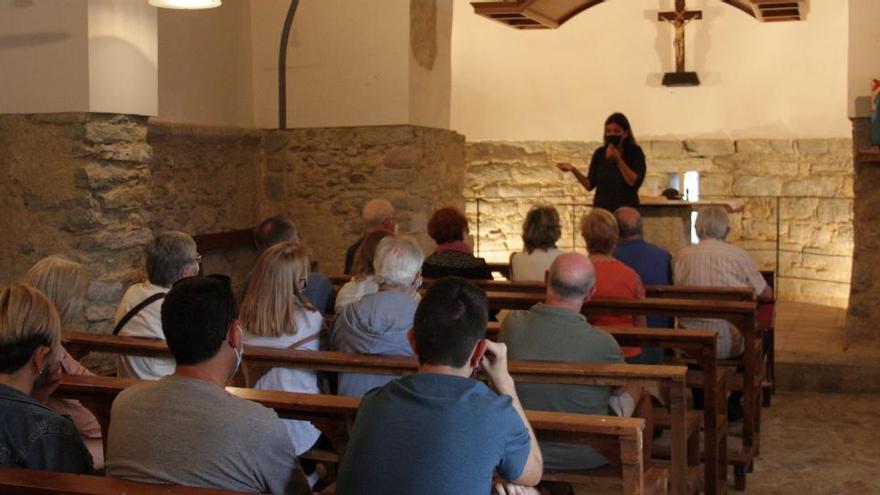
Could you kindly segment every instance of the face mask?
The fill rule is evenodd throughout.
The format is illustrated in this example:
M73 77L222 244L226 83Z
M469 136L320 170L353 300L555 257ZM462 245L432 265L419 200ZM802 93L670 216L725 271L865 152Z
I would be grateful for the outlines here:
M621 144L623 136L619 135L604 135L604 142L606 146L610 144L614 145L614 146L619 148Z
M49 362L47 361L42 369L39 373L34 381L33 386L34 389L38 389L42 387L45 383L46 378L50 373L49 366Z
M229 376L230 379L235 376L240 366L243 359L243 349L239 350L240 349L232 348L236 356L236 363L232 371Z

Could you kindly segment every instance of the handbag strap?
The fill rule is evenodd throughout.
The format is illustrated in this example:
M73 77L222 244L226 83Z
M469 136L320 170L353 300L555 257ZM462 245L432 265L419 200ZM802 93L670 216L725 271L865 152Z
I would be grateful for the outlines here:
M113 331L113 335L118 335L123 327L136 315L147 306L156 301L164 298L167 293L160 292L150 296L134 307L120 319Z
M294 350L301 346L313 341L319 339L321 335L321 332L317 332L309 336L299 340L287 347L288 350Z

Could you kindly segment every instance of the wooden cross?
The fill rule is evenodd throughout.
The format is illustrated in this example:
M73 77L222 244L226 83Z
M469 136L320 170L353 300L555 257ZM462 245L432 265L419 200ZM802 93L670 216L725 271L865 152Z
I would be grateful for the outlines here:
M658 21L665 21L671 23L675 30L675 37L674 42L676 69L674 73L664 73L663 84L668 86L691 85L699 85L699 79L695 72L689 72L685 71L685 50L684 27L689 21L702 19L702 11L688 11L686 8L685 0L675 0L675 11L671 12L662 12L658 13Z

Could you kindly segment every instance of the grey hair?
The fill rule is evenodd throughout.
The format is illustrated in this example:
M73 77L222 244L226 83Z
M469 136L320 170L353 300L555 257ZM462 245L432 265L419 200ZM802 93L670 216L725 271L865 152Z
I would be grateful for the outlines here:
M725 209L719 206L709 206L700 209L695 224L696 233L700 239L712 239L723 240L727 234L729 226L729 217Z
M382 239L377 246L374 261L374 275L379 283L405 289L410 288L416 275L421 269L424 259L424 255L416 240L409 236L401 235L392 235Z
M387 199L373 199L366 203L362 211L362 216L367 227L370 228L376 228L381 226L385 221L387 219L394 216L395 210L392 204Z
M620 239L643 235L643 222L641 217L639 216L636 222L632 223L623 221L615 214L618 224L618 230Z
M197 249L196 244L192 237L182 232L176 231L169 231L160 234L145 247L146 269L150 283L164 287L169 287L181 277L181 272L186 266L197 262Z
M548 281L551 288L561 297L567 300L583 300L592 290L596 282L596 274L594 270L590 271L587 277L581 280L564 280L555 264L550 266Z

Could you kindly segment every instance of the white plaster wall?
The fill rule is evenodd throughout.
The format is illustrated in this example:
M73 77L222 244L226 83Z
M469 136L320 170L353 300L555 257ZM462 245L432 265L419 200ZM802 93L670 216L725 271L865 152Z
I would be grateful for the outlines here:
M451 36L453 12L453 0L426 0L433 1L436 8L436 19L433 32L436 44L436 54L433 65L430 69L422 66L413 54L414 46L410 51L409 63L410 67L409 96L409 124L445 129L450 129L451 79ZM410 32L411 42L414 34ZM419 39L419 32L414 36Z
M688 8L703 10L703 19L687 26L687 68L699 72L703 85L689 88L667 88L659 84L663 72L673 70L672 28L655 20L658 11L672 8L672 0L610 0L577 16L557 30L518 31L475 15L468 0L455 0L452 42L452 128L473 140L556 140L598 138L605 117L616 110L628 114L637 137L673 138L718 137L740 138L751 137L846 137L851 133L847 115L847 82L848 8L842 0L812 0L808 20L800 22L762 24L738 10L714 0L689 0ZM876 15L863 22L878 22ZM875 0L860 0L865 3L880 4Z
M0 0L0 113L27 113L85 111L89 110L89 95L87 3L79 0L30 1L12 0Z
M157 9L144 2L125 0L88 0L88 59L89 81L89 110L93 112L122 113L145 115L156 115L158 111L158 76Z
M409 2L402 0L305 0L300 3L295 18L288 51L287 82L287 127L301 127L407 124L409 112ZM258 127L270 128L278 126L277 74L279 42L289 0L260 0L251 4L254 103L255 123Z
M875 78L880 79L880 1L874 0L849 0L849 84L848 89L849 115L866 116L870 110L870 99L871 80ZM860 97L864 97L859 102L856 107L856 100Z
M158 120L162 121L222 126L250 127L254 126L251 38L251 0L225 0L220 8L197 11L158 9L159 91L159 104Z

